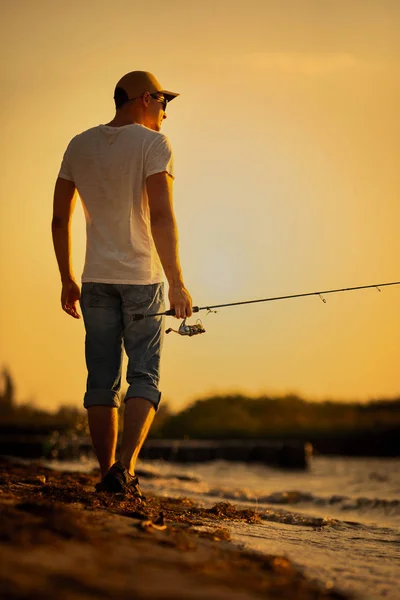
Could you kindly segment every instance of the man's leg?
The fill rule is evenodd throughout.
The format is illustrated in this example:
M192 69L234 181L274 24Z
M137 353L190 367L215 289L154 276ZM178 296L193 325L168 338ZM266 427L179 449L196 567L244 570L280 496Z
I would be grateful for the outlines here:
M102 479L115 462L115 455L118 432L118 409L115 407L101 406L90 406L88 409L88 422L93 445L99 462L101 473Z
M136 322L131 320L131 315L137 311L154 313L163 312L165 308L163 283L144 285L122 285L122 291L124 322L124 339L125 349L128 356L127 379L129 386L125 399L124 426L121 447L120 462L128 469L130 473L134 474L137 459L141 448L147 436L160 400L161 395L158 389L161 351L164 333L164 318L160 316L149 318Z
M120 294L118 288L114 284L94 283L83 283L82 287L80 303L86 331L85 346L85 355L88 372L87 387L84 400L84 405L88 412L88 418L90 433L101 471L103 477L115 461L115 453L118 431L118 407L120 403L120 397L119 393L121 381L123 348L122 336L123 332L123 326Z
M133 475L135 471L136 462L141 448L146 438L155 415L155 409L153 403L145 399L132 397L125 400L124 421L124 425L121 446L120 461L128 470Z

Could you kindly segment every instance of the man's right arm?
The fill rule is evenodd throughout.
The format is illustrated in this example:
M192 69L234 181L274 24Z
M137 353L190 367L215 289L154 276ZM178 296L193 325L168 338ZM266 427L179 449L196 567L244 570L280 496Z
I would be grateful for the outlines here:
M173 209L172 192L172 179L165 171L148 176L146 182L149 205L152 236L164 270L169 286L169 294L170 308L175 310L176 318L184 318L192 315L192 300L184 285L178 250L178 231Z

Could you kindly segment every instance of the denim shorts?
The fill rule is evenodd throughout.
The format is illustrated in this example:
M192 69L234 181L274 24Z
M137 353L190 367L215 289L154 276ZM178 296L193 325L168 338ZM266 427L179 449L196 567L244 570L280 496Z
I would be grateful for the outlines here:
M121 402L120 391L121 385L123 350L127 353L128 361L126 379L129 386L125 398L138 397L149 400L157 410L161 395L158 389L160 373L160 360L164 334L164 316L146 318L139 321L132 321L131 316L136 313L156 313L165 311L164 294L164 283L159 283L144 285L83 282L81 292L80 304L86 331L85 346L85 354L88 373L84 404L85 408L97 405L119 407Z

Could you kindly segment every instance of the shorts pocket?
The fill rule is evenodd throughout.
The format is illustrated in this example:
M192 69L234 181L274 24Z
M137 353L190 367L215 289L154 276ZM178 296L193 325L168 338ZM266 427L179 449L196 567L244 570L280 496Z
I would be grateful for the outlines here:
M88 292L88 303L90 307L101 307L108 308L110 307L115 308L120 306L120 297L118 291L113 284L95 283L91 283Z
M124 288L122 294L125 305L129 308L135 308L148 305L153 301L155 292L156 290L157 284L128 284L130 285Z

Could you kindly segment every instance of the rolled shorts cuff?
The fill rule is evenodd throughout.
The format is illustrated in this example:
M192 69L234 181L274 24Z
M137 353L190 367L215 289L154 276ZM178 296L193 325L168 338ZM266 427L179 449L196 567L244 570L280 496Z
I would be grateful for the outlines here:
M124 401L125 402L130 398L134 397L148 399L154 406L155 410L157 410L161 399L161 392L155 388L147 385L139 384L134 383L130 385L127 391Z
M106 406L119 408L120 404L120 394L116 391L105 389L93 389L86 392L84 398L84 407L87 408L93 406Z

